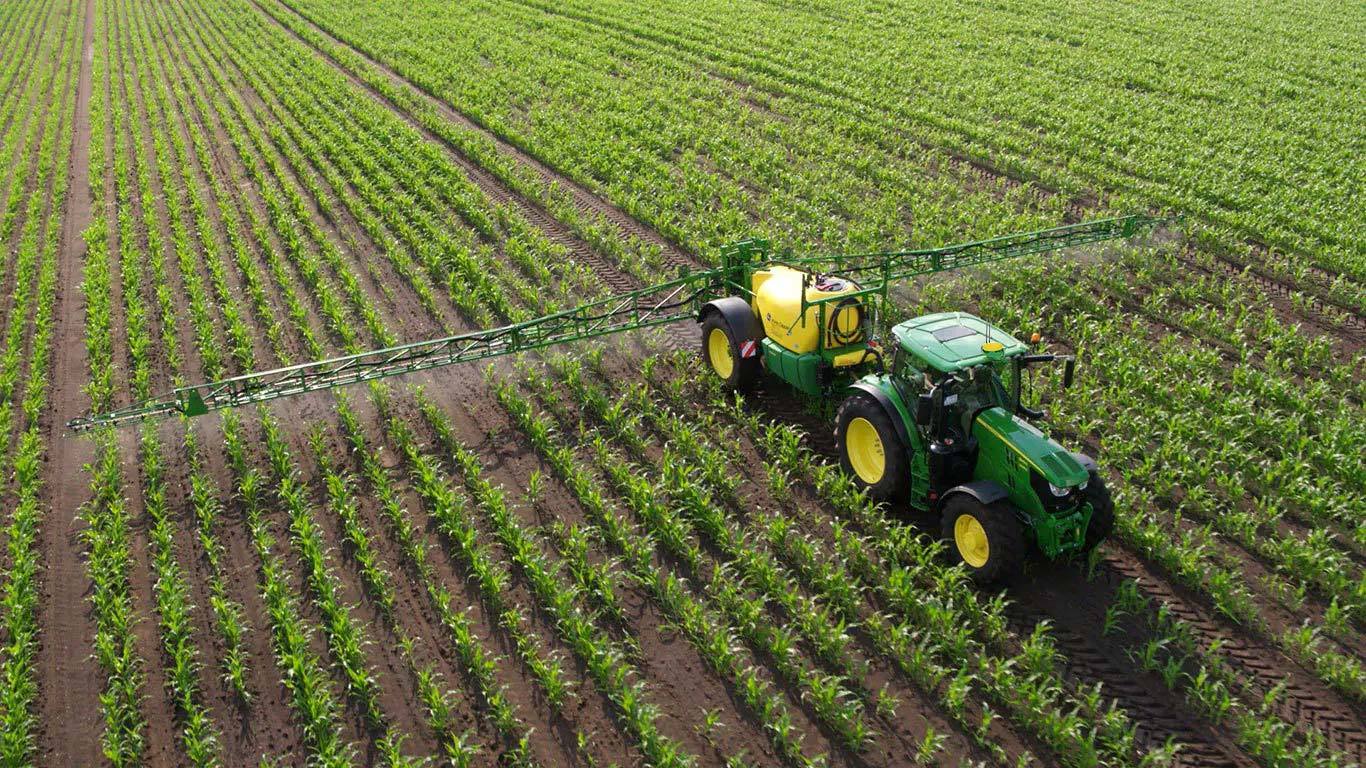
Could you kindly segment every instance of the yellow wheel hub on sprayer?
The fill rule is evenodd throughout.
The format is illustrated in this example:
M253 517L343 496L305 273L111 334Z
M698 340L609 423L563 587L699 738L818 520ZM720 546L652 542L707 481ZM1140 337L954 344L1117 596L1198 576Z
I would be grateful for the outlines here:
M850 464L859 478L869 485L875 484L882 480L886 469L886 459L881 438L875 426L864 417L856 417L849 422L845 434L845 446Z
M725 332L719 328L712 328L707 340L707 347L709 363L715 372L723 379L730 379L735 364L730 342Z
M963 514L958 517L954 524L954 538L957 549L964 562L975 568L980 568L988 561L990 553L988 538L985 530L981 524L973 515Z

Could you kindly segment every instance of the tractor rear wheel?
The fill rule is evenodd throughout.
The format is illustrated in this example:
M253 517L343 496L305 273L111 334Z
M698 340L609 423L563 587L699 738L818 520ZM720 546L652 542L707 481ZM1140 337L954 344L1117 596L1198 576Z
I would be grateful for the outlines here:
M984 505L965 492L951 495L945 502L941 517L942 534L948 543L951 554L964 565L971 578L979 584L985 584L1016 575L1021 569L1027 549L1025 533L1013 507L1007 502L999 501Z
M1114 505L1110 494L1103 480L1096 471L1091 471L1087 486L1083 493L1093 509L1081 552L1083 555L1092 551L1111 534L1114 526Z
M729 324L719 312L711 312L702 323L701 351L703 360L711 371L721 379L727 388L743 391L751 387L761 374L760 356L755 354L743 358L740 347L741 340L736 338Z
M861 489L865 489L874 501L899 501L905 498L908 477L907 454L890 418L880 405L866 396L854 395L844 401L836 414L835 438L840 454L841 467Z

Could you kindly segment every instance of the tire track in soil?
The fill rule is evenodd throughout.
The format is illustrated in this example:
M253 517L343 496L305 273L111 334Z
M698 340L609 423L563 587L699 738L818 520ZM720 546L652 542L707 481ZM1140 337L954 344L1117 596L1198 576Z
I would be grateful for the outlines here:
M1103 606L1110 604L1107 596L1099 594L1076 570L1048 566L1038 577L1021 579L1012 587L1006 613L1017 636L1028 637L1039 622L1049 622L1050 634L1062 656L1065 677L1083 688L1103 682L1102 695L1119 701L1137 727L1137 743L1144 751L1161 748L1171 738L1183 744L1172 765L1194 768L1235 768L1255 765L1222 730L1212 729L1190 710L1183 698L1135 667L1117 643L1093 634L1102 624ZM1058 596L1066 595L1066 606Z
M1219 260L1220 269L1230 277L1244 276L1270 292L1287 298L1300 290L1265 276L1255 268L1245 271L1221 256ZM1293 686L1288 692L1288 701L1281 706L1283 713L1289 709L1294 710L1289 719L1293 722L1301 722L1298 712L1309 711L1308 722L1312 723L1320 720L1330 725L1326 728L1331 734L1333 722L1342 722L1333 715L1325 716L1314 714L1323 708L1314 704L1312 698L1296 698ZM1215 743L1207 747L1193 747L1183 752L1185 759L1198 760L1200 765L1233 764L1226 748ZM1149 718L1144 722L1156 722L1171 726L1171 733L1183 733L1191 731L1181 721L1164 714L1166 708L1159 704L1154 711L1160 715ZM1092 667L1106 667L1118 680L1126 679L1122 667L1116 668L1112 662L1101 663L1093 652L1079 651ZM811 421L810 414L789 412L786 401L778 400L768 408L781 417L795 417L801 424ZM977 174L1000 175L992 169L984 167L968 158L955 156L951 162L961 173L963 164L970 165ZM1303 317L1316 326L1339 333L1343 332L1338 326L1308 314L1302 309L1296 308L1295 316ZM1086 209L1086 201L1074 201L1068 204L1068 220L1079 220ZM1338 733L1337 741L1341 748L1355 744L1359 747L1361 740L1357 732ZM833 443L827 447L819 437L825 431L808 429L817 448L828 454L833 452ZM1350 313L1346 325L1350 328L1366 327L1360 316ZM350 49L369 60L393 79L402 81L402 78L355 49ZM1322 313L1324 304L1315 296L1309 295L1310 306ZM1078 636L1059 639L1066 645L1086 641ZM1263 661L1249 664L1255 667L1259 662L1262 669L1268 672L1274 671L1276 667ZM351 48L319 28L315 23L314 28L334 41ZM1148 717L1148 705L1133 707ZM1023 183L1005 174L1006 178L1018 185ZM1325 279L1332 276L1325 273ZM1154 745L1160 745L1160 739Z
M946 164L962 177L976 176L980 179L994 179L1008 189L1030 186L1040 202L1054 198L1063 198L1065 223L1077 223L1101 204L1102 197L1093 190L1071 197L1038 179L1022 179L998 168L991 162L929 143L900 131L900 135L929 150L947 154ZM1348 326L1366 328L1366 319L1359 311L1320 294L1311 292L1307 286L1297 286L1263 274L1252 261L1240 262L1221 255L1221 260L1235 273L1241 273L1241 267L1253 267L1248 271L1260 282L1267 283L1267 289L1287 296L1296 291L1309 296L1315 309L1321 311L1325 304L1349 314ZM706 65L699 65L708 75L743 91L756 89L772 98L802 98L797 94L775 92L763 87L735 79ZM298 12L293 11L321 34L356 53L393 78L408 82L390 68L333 35ZM632 43L679 53L676 47L637 34L628 29L612 29L611 33ZM1344 276L1324 267L1309 264L1304 268L1317 279L1309 282L1318 290ZM1250 235L1244 241L1258 253L1267 254L1274 249ZM757 110L780 119L787 119L765 105ZM589 23L571 14L565 16L585 24ZM753 108L753 98L741 97ZM419 85L412 85L425 94ZM822 106L808 101L811 106Z
M1179 317L1167 316L1145 305L1142 301L1152 292L1148 286L1132 286L1129 291L1100 279L1087 279L1087 283L1096 288L1097 294L1113 301L1116 310L1128 317L1140 319L1149 330L1153 342L1170 335L1186 337L1207 347L1219 355L1225 365L1233 367L1249 364L1264 372L1268 369L1265 353L1252 354L1245 361L1238 346L1201 327L1183 324ZM1320 381L1323 374L1316 370L1287 370L1284 375L1299 385L1309 381ZM1356 404L1353 394L1344 394L1344 401ZM1183 302L1177 301L1179 305L1192 306Z
M631 27L618 18L608 17L597 18L580 11L551 8L530 0L517 0L518 4L534 11L554 14L588 28L590 35L610 34L629 46L653 48L670 59L686 58L692 60L701 71L746 89L752 88L773 97L794 99L812 106L829 108L832 101L838 109L854 105L856 112L867 109L882 113L888 112L884 105L871 103L858 94L808 82L785 71L766 73L783 84L777 87L752 84L721 72L715 58L696 52L698 47L707 45L697 34L671 33L647 25L640 28ZM1005 179L1007 184L1031 183L1048 192L1057 191L1040 179L1021 179L1000 170L989 160L971 157L959 151L927 144L926 140L907 136L912 141L948 153L955 162L966 163L991 176ZM1361 281L1322 266L1310 264L1305 268L1324 282L1330 283L1341 276L1359 286ZM1082 205L1068 204L1069 216L1099 205L1100 196L1089 190L1079 199ZM1275 250L1254 235L1242 234L1242 241L1261 254ZM761 70L773 63L767 55L760 53L755 56ZM1305 236L1331 246L1320 234L1310 234ZM819 91L821 95L813 100L802 88ZM1148 183L1162 185L1161 179L1140 176ZM1061 167L1050 162L1045 170L1057 171ZM743 72L755 69L731 65Z
M1193 244L1187 243L1176 253L1181 262L1203 274L1239 282L1249 282L1261 288L1267 295L1268 301L1279 315L1303 320L1321 335L1331 336L1346 347L1340 354L1348 357L1366 346L1366 317L1319 296L1278 281L1265 275L1253 265L1237 263L1222 255L1214 254L1215 270L1200 263L1193 252ZM1346 314L1340 324L1326 317L1334 311ZM1294 298L1298 295L1309 306L1294 306Z
M1104 681L1106 690L1120 694L1120 705L1143 718L1135 720L1146 746L1160 747L1169 734L1194 747L1183 750L1177 764L1216 765L1247 763L1242 751L1222 733L1200 735L1199 742L1193 741L1190 734L1201 734L1183 719L1171 716L1173 697L1180 708L1184 701L1157 684L1145 686L1135 680L1131 662L1100 650L1112 645L1091 640L1068 627L1100 627L1104 616L1096 607L1110 604L1109 598L1077 601L1080 607L1065 608L1057 601L1056 594L1075 594L1089 590L1075 571L1064 576L1056 567L1057 575L1018 584L1012 590L1011 614L1017 633L1028 634L1039 620L1050 620L1059 646L1069 659L1069 677L1082 684ZM1331 746L1360 764L1366 755L1366 729L1351 707L1315 679L1277 662L1280 652L1251 647L1220 630L1178 597L1165 583L1129 560L1132 555L1106 557L1107 569L1102 571L1108 595L1123 577L1140 578L1149 595L1171 604L1176 613L1204 634L1205 645L1216 639L1259 685L1258 695L1285 678L1287 683L1286 697L1277 705L1276 715L1300 728L1317 727L1327 736ZM799 409L759 402L756 406L771 416L797 422L800 427L815 418ZM1069 618L1068 611L1090 611L1090 617L1061 628L1058 622ZM821 450L809 427L804 427L815 450ZM1182 763L1182 759L1197 759L1199 763Z
M1295 663L1287 663L1282 651L1251 645L1246 634L1226 632L1207 611L1179 593L1179 588L1168 584L1149 568L1127 553L1112 553L1104 559L1105 568L1100 573L1112 589L1125 579L1137 580L1150 599L1169 605L1174 615L1186 622L1200 637L1205 647L1217 641L1234 669L1246 676L1260 695L1284 680L1286 693L1275 706L1276 715L1300 728L1311 727L1322 730L1330 745L1361 765L1366 763L1366 714L1347 702L1316 678L1299 670Z
M93 218L93 198L89 184L90 103L94 54L94 0L85 0L85 17L76 100L72 151L68 172L69 186L61 238L55 318L52 400L46 415L45 439L51 449L44 475L44 493L48 506L40 537L43 595L39 603L38 720L37 752L54 765L89 764L99 753L99 725L90 715L98 711L102 676L91 655L95 626L84 598L89 590L80 535L85 526L76 515L92 494L78 469L95 460L92 441L65 432L65 419L86 410L91 402L82 387L88 366L85 348L84 301L79 289L87 250L81 236Z
M397 85L410 88L447 119L485 136L547 181L557 183L573 192L575 204L581 211L595 211L606 216L621 228L655 243L667 243L661 235L562 174L553 170L526 152L513 145L363 51L336 36L283 1L279 5L323 37L361 57ZM1218 254L1219 267L1230 277L1245 276L1286 301L1298 292L1310 303L1307 308L1291 307L1282 309L1316 327L1339 336L1345 330L1331 321L1313 314L1324 314L1329 307L1347 314L1344 324L1353 350L1361 348L1364 340L1350 331L1366 328L1366 316L1327 297L1265 275L1252 263L1240 263ZM1063 198L1065 223L1078 223L1100 204L1101 197L1094 191L1071 197L1037 180L1020 179L996 168L989 163L934 145L916 142L927 150L948 153L944 165L963 178L994 179L1009 189L1027 186L1033 188L1038 203L1057 198ZM355 77L344 66L306 41L262 9L264 14L302 42L312 47L350 79L369 92L373 97L400 114L431 140L446 145L443 139L432 135L386 98ZM1311 266L1308 270L1324 282L1332 282L1336 275L1326 269ZM500 183L476 165L470 175L482 188L489 189L476 177L481 173L495 184ZM736 82L719 72L708 72L711 76L748 89L752 84ZM617 283L605 278L617 291L637 287L629 282ZM679 254L689 259L680 249L666 250L666 254L675 264ZM665 344L675 350L682 345L682 340L670 340ZM1254 240L1248 241L1262 252L1270 249ZM597 270L600 257L585 257ZM257 6L273 0L251 0ZM456 148L448 147L454 155L463 159ZM523 207L536 207L527 201L521 201ZM776 115L765 107L762 112Z

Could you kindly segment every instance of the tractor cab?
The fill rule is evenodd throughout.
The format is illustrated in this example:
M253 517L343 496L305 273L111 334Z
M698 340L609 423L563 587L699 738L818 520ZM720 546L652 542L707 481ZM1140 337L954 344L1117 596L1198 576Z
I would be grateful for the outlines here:
M1028 346L1002 330L975 316L960 312L934 314L908 320L893 327L892 334L896 344L892 372L903 389L911 396L930 395L931 414L921 425L929 438L954 439L954 433L966 438L972 431L972 421L982 408L1001 407L1013 412L1020 397L1015 388L1019 378L1011 361L1023 357L1028 351Z

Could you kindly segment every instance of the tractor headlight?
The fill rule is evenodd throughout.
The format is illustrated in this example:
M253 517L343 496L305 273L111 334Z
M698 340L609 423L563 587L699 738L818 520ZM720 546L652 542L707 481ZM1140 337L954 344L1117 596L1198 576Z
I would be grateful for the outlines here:
M1080 491L1085 491L1089 484L1089 475L1088 478L1080 483L1076 488Z
M1049 489L1054 496L1061 498L1065 497L1070 493L1071 489L1067 487L1060 487L1049 483L1048 485Z

